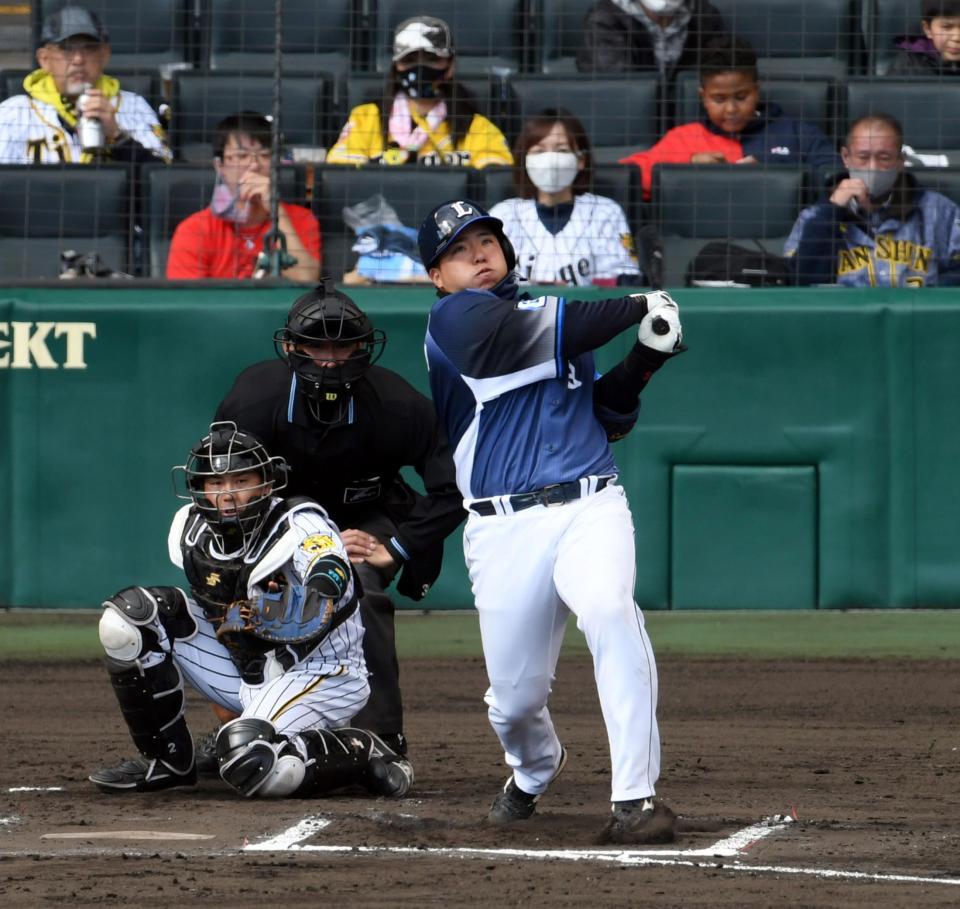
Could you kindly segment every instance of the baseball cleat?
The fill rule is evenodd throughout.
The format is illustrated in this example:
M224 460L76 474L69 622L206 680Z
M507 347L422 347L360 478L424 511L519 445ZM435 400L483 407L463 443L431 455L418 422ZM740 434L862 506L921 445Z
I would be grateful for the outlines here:
M194 750L197 775L202 778L220 778L219 763L216 751L216 740L219 728L195 738L194 743Z
M498 825L505 825L529 819L534 813L541 794L534 795L524 792L516 783L512 774L504 786L503 790L494 798L487 816L488 822ZM561 748L561 754L557 768L550 781L551 782L557 778L565 767L567 756L566 748Z
M674 842L676 815L668 806L651 798L647 798L613 803L612 816L600 834L600 843L621 844L654 844Z
M377 795L395 798L402 798L406 796L414 781L414 774L412 766L408 760L400 759L389 762L380 757L372 757L368 766L364 784L369 791Z
M159 761L140 757L122 762L114 768L103 768L87 777L103 792L108 793L156 791L173 788L194 786L197 779L196 767L192 764L188 771L181 773L175 771Z

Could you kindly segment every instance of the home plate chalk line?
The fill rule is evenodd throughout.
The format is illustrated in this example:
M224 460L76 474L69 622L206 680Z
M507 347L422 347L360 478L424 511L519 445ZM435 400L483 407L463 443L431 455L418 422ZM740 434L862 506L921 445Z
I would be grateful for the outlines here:
M806 875L824 878L871 881L885 883L918 883L960 886L960 878L860 872L813 867L746 864L740 861L751 847L761 840L786 831L795 820L788 815L774 815L744 828L706 848L690 849L603 850L599 849L533 849L455 847L388 847L303 844L303 841L327 827L332 822L322 817L308 817L274 837L258 843L245 844L243 852L276 852L280 851L334 853L411 855L419 856L542 859L603 862L624 865L698 868L715 863L715 859L734 859L721 865L726 872Z

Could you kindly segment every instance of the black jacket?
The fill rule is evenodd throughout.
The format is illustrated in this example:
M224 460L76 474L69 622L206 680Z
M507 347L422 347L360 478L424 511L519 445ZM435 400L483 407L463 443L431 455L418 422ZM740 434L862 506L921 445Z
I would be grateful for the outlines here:
M398 528L392 541L383 541L402 568L396 589L413 600L422 598L440 573L444 540L466 517L448 444L438 425L432 403L393 371L374 366L354 386L348 417L334 425L321 424L311 416L304 396L296 391L295 378L286 364L278 359L255 364L242 372L217 410L216 420L233 420L239 428L257 435L271 454L283 456L289 465L289 484L283 495L306 495L320 503L341 529L361 527L366 520L385 513ZM423 480L426 496L416 492L399 476L403 467L413 467Z
M923 36L905 36L896 40L897 51L892 60L887 75L892 76L913 76L933 78L944 76L960 76L960 64L944 60L936 50L931 40Z
M646 71L659 72L649 32L644 24L621 9L610 0L599 0L587 15L584 31L584 43L577 53L577 69L583 72L629 72ZM705 0L692 0L692 12L683 53L677 64L677 69L698 67L701 48L708 38L727 31L727 27L718 10Z

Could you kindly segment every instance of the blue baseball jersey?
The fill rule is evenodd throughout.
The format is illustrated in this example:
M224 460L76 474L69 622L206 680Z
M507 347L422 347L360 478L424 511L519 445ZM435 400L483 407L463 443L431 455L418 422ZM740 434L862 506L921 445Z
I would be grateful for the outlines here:
M506 299L489 291L465 290L440 299L431 311L425 345L433 400L454 452L458 487L466 500L530 491L588 476L613 474L618 471L604 430L595 413L593 396L595 371L592 349L568 350L572 324L602 320L607 304L617 304L612 320L598 339L596 324L584 332L584 344L608 340L633 321L635 310L623 300L570 303L577 309L572 313L563 297L546 296L527 300ZM595 318L583 317L593 308Z

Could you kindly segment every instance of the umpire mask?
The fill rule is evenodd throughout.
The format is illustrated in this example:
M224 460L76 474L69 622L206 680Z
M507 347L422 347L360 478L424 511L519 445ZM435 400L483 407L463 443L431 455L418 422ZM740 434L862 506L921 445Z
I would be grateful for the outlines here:
M348 296L333 288L332 282L326 279L323 283L294 302L284 327L274 334L275 351L287 362L297 378L298 390L306 396L311 415L319 422L327 424L339 423L348 415L352 388L381 356L386 342L385 333L374 328L369 318Z

